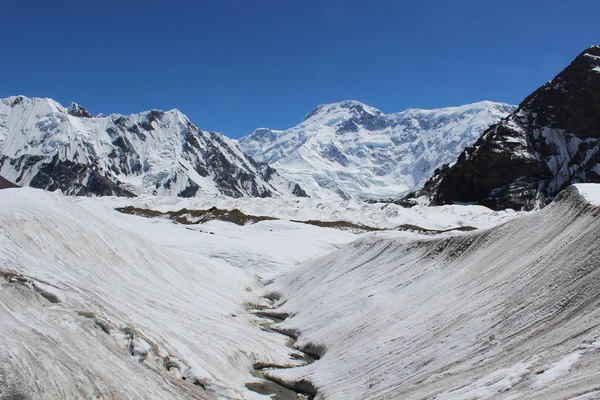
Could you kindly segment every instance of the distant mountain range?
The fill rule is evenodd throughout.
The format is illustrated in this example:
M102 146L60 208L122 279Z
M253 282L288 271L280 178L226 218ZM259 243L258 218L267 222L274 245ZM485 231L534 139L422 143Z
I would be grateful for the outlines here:
M496 209L508 208L529 210L547 205L562 189L572 184L583 182L600 183L600 46L592 46L584 51L563 71L530 95L506 118L488 128L479 139L460 154L456 163L449 168L443 169L427 183L423 191L415 193L411 197L429 196L434 204L446 204L456 202L464 202L480 204Z
M10 181L19 185L60 191L72 195L105 195L134 196L140 194L191 197L198 193L221 194L234 197L306 196L301 187L284 178L266 164L257 162L246 156L233 141L218 133L202 131L178 110L164 111L153 110L137 114L101 116L94 118L81 106L74 104L67 108L50 99L15 96L0 100L0 174Z
M505 103L483 102L463 106L432 110L410 109L399 113L387 114L357 101L345 101L319 106L309 113L299 125L284 131L262 128L239 140L240 147L253 158L270 164L285 177L300 184L312 197L372 198L397 197L416 187L420 187L433 173L435 169L446 163L453 162L464 148L474 142L487 127L514 111L515 107Z
M600 46L592 46L579 55L564 71L526 98L518 107L486 101L463 106L431 110L409 109L400 113L387 114L357 101L347 101L319 106L309 113L299 125L284 131L262 128L235 142L218 133L202 131L178 110L164 111L153 110L129 115L93 116L77 103L65 108L53 100L15 96L0 100L0 175L14 184L61 191L73 195L106 195L133 196L141 194L190 197L203 193L235 197L308 196L319 198L367 199L398 198L410 191L403 201L408 204L418 197L427 198L433 205L459 202L481 204L496 209L511 208L529 210L546 205L563 188L576 182L600 182Z

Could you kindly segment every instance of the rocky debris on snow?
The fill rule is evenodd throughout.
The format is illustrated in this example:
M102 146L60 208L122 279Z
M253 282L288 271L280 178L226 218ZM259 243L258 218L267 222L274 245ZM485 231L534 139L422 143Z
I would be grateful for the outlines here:
M159 218L168 219L180 224L189 225L201 224L215 220L233 223L242 226L263 221L278 220L279 218L263 216L248 215L237 209L229 210L218 209L216 206L206 210L192 210L184 208L180 210L163 212L151 209L128 206L124 207L118 207L114 209L122 213L149 218ZM357 233L382 231L386 229L345 221L294 220L290 220L290 222L306 224L326 228L330 228ZM468 231L478 229L471 226L464 226L452 227L445 229L430 229L411 224L403 224L387 230L409 231L422 234L437 234L454 231Z
M241 226L252 224L262 221L275 220L278 218L263 216L254 216L245 214L237 209L231 210L224 210L213 207L207 210L194 210L182 209L178 211L172 211L164 212L148 209L143 209L132 206L126 206L128 207L116 208L116 211L128 214L151 218L163 218L172 220L178 223L188 225L197 224L201 224L209 221L216 220L234 223Z

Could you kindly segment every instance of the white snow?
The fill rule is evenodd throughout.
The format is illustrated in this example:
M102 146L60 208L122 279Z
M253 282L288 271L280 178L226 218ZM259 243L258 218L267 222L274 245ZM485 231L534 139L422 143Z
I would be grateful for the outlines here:
M437 398L439 400L459 400L492 398L497 397L499 393L506 392L522 381L530 373L531 361L524 363L520 362L510 367L494 371L466 386L456 390L440 394Z
M572 185L576 187L580 194L582 194L588 202L595 205L600 206L600 184L587 183L585 184L578 184Z
M215 235L189 230L184 226L169 230L170 223L123 215L94 203L94 199L73 199L35 189L20 188L0 190L0 270L25 276L43 289L49 288L60 297L60 303L52 304L36 294L29 285L0 281L0 340L3 344L0 354L0 375L5 389L44 394L46 398L75 398L110 397L120 393L127 397L173 398L205 398L204 391L190 383L196 378L205 384L208 390L226 398L262 398L244 387L252 378L249 372L257 361L293 364L284 337L259 330L254 317L245 311L245 304L259 301L253 291L258 285L256 277L225 261L235 258L255 266L246 269L272 269L278 266L268 265L275 255L286 252L282 246L261 258L260 252L269 253L267 244L250 251L262 229L235 232L218 226L201 227L216 231ZM321 237L314 226L300 225L294 231L294 236L305 236L306 254L291 252L280 264L292 265L307 257L329 251L336 242L346 242L356 237L348 233L327 229ZM167 359L177 359L181 375L189 377L186 381L176 379L177 374L168 372L164 366ZM229 245L234 247L228 256L215 255L216 242L204 242L208 238L221 238L220 251L224 253ZM100 330L94 320L102 320L112 327L110 336ZM255 240L236 252L235 246L254 236ZM230 241L226 234L244 236Z
M280 310L293 316L280 324L281 328L300 331L299 346L316 346L321 349L321 359L307 367L271 372L285 381L310 380L318 390L319 398L340 399L449 398L565 398L585 393L590 385L600 380L598 365L600 354L592 345L578 352L580 359L572 355L582 342L595 342L600 333L597 327L600 310L597 299L600 277L597 261L600 257L600 221L597 217L598 208L581 208L572 188L560 202L493 228L441 238L413 240L378 232L364 237L327 256L307 262L278 276L265 290L282 295Z
M433 207L419 206L407 208L391 203L371 203L355 200L325 200L309 198L241 198L237 199L224 196L206 196L202 195L191 199L164 197L142 196L132 199L108 197L95 199L96 202L106 204L113 208L131 205L141 208L149 208L164 212L185 209L208 209L214 206L227 210L238 209L247 214L261 216L269 216L286 220L346 221L383 229L393 229L404 224L416 225L426 229L442 230L464 226L483 228L490 227L514 218L523 214L512 210L495 211L482 206L450 205Z
M204 209L221 204L213 202L200 207L189 199L165 198L128 199L103 197L105 198L78 198L74 201L92 213L120 227L143 237L158 246L185 252L191 256L204 258L213 264L227 268L231 266L266 277L292 267L309 258L328 253L357 238L355 234L334 229L324 229L310 225L294 223L287 221L266 221L241 227L229 222L213 221L199 225L182 226L165 219L151 219L114 212L113 208L128 205L143 207L150 205L155 209L166 211L184 208L193 209ZM159 206L169 202L173 203L172 207ZM273 205L277 204L271 199Z
M399 197L409 190L422 185L433 173L435 169L445 163L452 163L466 146L471 145L489 125L497 122L514 110L514 106L486 101L468 105L432 110L409 109L403 112L386 115L374 108L355 100L318 106L302 123L285 131L279 131L262 128L241 139L239 143L243 150L255 158L269 163L288 179L299 183L310 196L325 199L336 199L340 197L367 198Z
M269 179L261 172L264 167L256 165L243 154L235 142L218 133L202 131L177 109L164 112L156 110L127 115L114 114L108 117L96 118L77 117L69 114L67 109L51 99L33 98L15 96L0 100L0 153L3 157L0 166L0 174L7 179L22 186L30 184L38 172L41 164L50 162L55 156L62 161L69 160L96 170L113 182L123 184L123 188L135 194L152 194L162 196L176 196L190 186L198 185L200 193L220 194L225 191L221 186L233 186L232 195L254 195L258 192L269 192L274 196L285 196L292 197L293 183L275 173ZM77 185L74 181L71 194L77 194ZM212 159L219 167L208 164ZM239 176L248 176L252 178L244 180ZM226 184L222 184L221 180L229 180Z
M568 374L571 369L576 362L578 362L582 355L578 351L568 355L560 360L554 364L548 369L541 374L536 377L536 385L541 386L546 386L550 383L567 374Z
M267 292L281 293L280 310L292 315L278 326L298 332L298 346L314 345L323 357L309 366L267 372L291 383L305 377L318 388L317 399L476 398L566 398L593 394L600 377L600 333L596 327L600 314L597 298L600 228L595 205L580 208L577 192L596 200L598 185L577 185L557 203L534 213L494 212L483 207L463 206L403 209L392 204L368 204L354 200L331 202L314 199L234 199L218 196L183 199L146 196L138 198L73 198L29 188L0 190L0 354L1 394L56 398L185 398L266 399L244 386L256 380L250 373L256 362L297 365L284 336L261 330L258 318L245 310ZM128 205L165 211L186 208L237 208L250 214L278 216L283 219L241 226L218 221L197 225L180 225L164 219L153 219L117 213L113 208ZM479 231L426 236L408 232L386 231L360 234L296 223L292 219L346 220L388 228L407 222L431 228L464 225L480 226ZM263 288L256 274L275 280Z
M178 199L147 196L135 199L117 198L73 198L29 188L0 190L0 270L17 274L28 284L1 283L0 298L0 336L5 350L0 352L0 373L8 389L37 394L35 387L24 382L44 382L44 395L58 397L106 397L113 393L145 393L142 397L163 398L203 397L207 394L189 382L198 381L221 398L262 398L245 388L245 383L255 380L249 372L257 361L292 365L298 362L291 358L283 336L259 330L256 318L245 311L245 304L258 302L256 273L265 277L296 268L298 264L332 252L359 238L370 236L292 222L286 219L243 226L217 221L191 226L179 225L165 219L151 219L118 213L111 208L130 204L164 210L204 206L236 206L259 215L277 215L290 219L321 218L325 220L337 220L343 216L364 223L359 217L370 215L366 221L389 225L402 221L418 222L425 226L442 227L459 223L489 225L516 217L516 213L496 213L481 207L449 207L442 210L417 208L406 210L393 205L370 205L354 201L329 204L315 200L265 199L244 200L213 196L196 199ZM409 240L419 235L406 232L383 232L379 235ZM50 303L35 292L55 296L59 303Z

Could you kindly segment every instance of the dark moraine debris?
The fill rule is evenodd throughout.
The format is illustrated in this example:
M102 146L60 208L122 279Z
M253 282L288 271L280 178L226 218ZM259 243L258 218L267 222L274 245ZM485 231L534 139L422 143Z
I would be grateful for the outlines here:
M218 220L227 222L231 222L241 226L252 224L262 221L273 220L277 220L277 218L262 216L255 216L246 214L237 209L229 210L224 210L213 207L207 210L191 210L184 208L178 211L161 212L155 210L138 208L133 206L117 208L115 210L123 213L150 218L162 218L169 219L181 224L190 225L199 224L214 220Z
M384 229L364 225L360 224L356 224L348 221L330 221L308 220L293 220L290 222L302 223L321 227L330 228L336 228L336 229L353 231L362 232L367 232L380 231Z
M9 181L1 176L0 177L0 189L14 188L19 187L19 186Z
M436 234L454 231L465 232L476 230L478 228L471 226L459 226L441 230L431 229L424 228L416 225L408 224L404 224L397 227L396 230L407 231L412 231L417 232L423 234Z

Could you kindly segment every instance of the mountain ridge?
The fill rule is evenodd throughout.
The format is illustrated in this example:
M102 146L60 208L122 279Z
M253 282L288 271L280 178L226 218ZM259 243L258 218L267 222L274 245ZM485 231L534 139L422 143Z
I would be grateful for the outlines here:
M461 153L455 164L430 180L427 196L431 196L433 204L446 204L454 202L466 202L484 205L496 209L510 208L528 210L544 207L564 188L573 183L588 182L600 182L600 88L600 46L591 46L578 55L564 70L525 98L516 110L500 122L488 128L476 142Z
M286 130L259 128L249 135L239 140L240 147L252 157L272 165L284 176L299 183L312 196L324 198L380 198L397 196L423 184L435 169L455 158L465 147L475 141L483 130L514 110L514 105L486 101L460 106L429 110L411 108L401 112L386 114L375 108L355 100L319 105L309 112L299 125Z
M24 96L12 96L0 101L0 174L16 184L61 191L73 195L109 195L132 196L144 193L189 197L199 192L237 197L301 196L305 195L300 186L287 180L266 164L257 162L244 154L233 141L218 133L202 131L177 109L167 111L151 110L129 115L115 114L95 118L83 107L74 103L66 108L50 98L28 98Z

